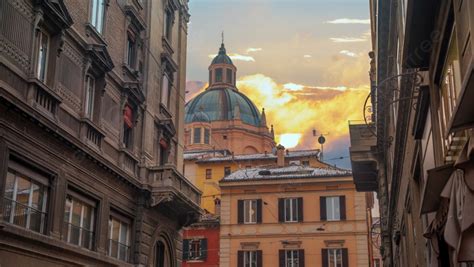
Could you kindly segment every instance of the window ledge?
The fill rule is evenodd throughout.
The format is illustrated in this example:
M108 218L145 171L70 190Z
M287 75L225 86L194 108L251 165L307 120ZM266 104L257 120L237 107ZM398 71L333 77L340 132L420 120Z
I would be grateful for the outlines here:
M126 63L123 63L122 68L126 73L127 73L133 78L138 81L140 79L141 75L140 71L136 70L131 67Z
M173 49L170 41L164 36L162 38L163 47L170 55L174 54L174 50Z
M189 259L191 260L186 260L187 263L201 263L205 262L205 260L199 259Z
M86 23L85 28L86 26L86 35L93 38L100 43L104 45L107 45L107 43L102 34L98 32L94 26L90 23Z
M172 117L171 113L168 109L168 107L167 107L162 103L160 103L160 113L164 114L166 118L170 118Z

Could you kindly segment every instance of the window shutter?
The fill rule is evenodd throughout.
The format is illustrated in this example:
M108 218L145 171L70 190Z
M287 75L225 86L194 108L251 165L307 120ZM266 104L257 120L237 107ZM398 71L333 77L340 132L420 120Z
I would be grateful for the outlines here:
M305 265L304 249L301 249L299 250L298 251L299 264L298 267L304 267Z
M279 267L285 267L285 250L279 250Z
M237 267L244 267L244 251L238 251L238 255L237 253L238 258Z
M207 239L201 239L200 242L200 248L201 250L200 259L204 260L207 259Z
M257 257L257 267L262 267L263 265L262 250L258 250L256 251Z
M284 200L283 198L279 198L278 201L278 221L280 222L284 222Z
M339 202L340 204L340 219L342 220L346 220L346 209L345 196L340 196Z
M322 267L329 267L328 260L328 249L324 249L320 250L323 252L321 254L322 258Z
M298 211L298 220L299 222L303 222L304 219L303 214L303 199L304 198L300 197L297 199Z
M183 242L183 260L185 261L189 259L189 241L188 239L184 239Z
M243 224L244 220L244 201L242 200L238 200L238 224Z
M325 221L327 220L326 203L326 197L320 197L320 217L321 221Z
M257 201L257 223L262 223L262 201L263 200L259 199Z
M342 248L342 259L343 267L347 267L349 266L348 263L348 249L346 248Z

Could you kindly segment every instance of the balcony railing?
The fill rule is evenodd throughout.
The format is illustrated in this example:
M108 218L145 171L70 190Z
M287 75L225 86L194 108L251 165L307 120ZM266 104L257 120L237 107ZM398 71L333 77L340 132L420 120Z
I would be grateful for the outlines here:
M63 228L62 231L62 239L67 242L73 244L83 247L90 250L93 250L94 248L95 233L94 232L82 227L77 226L70 223L64 222Z
M5 221L40 233L44 233L46 222L47 214L35 208L16 201L12 200L8 198L4 198L3 216Z
M128 262L130 257L130 246L127 245L111 239L108 240L108 245L107 252L108 250L108 255L112 257L123 261Z

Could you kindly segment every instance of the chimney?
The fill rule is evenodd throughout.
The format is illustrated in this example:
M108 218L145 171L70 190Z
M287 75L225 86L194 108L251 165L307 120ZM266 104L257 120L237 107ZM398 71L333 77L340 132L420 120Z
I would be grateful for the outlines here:
M280 144L277 147L277 166L279 167L283 167L285 164L285 147Z

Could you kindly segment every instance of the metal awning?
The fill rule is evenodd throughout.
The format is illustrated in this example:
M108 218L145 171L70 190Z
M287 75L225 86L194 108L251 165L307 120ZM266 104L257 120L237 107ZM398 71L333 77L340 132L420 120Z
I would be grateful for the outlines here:
M454 170L453 164L446 165L428 170L427 178L425 182L423 193L422 203L420 213L423 214L431 212L437 211L439 207L441 199L440 195L442 191L449 179L451 175Z

